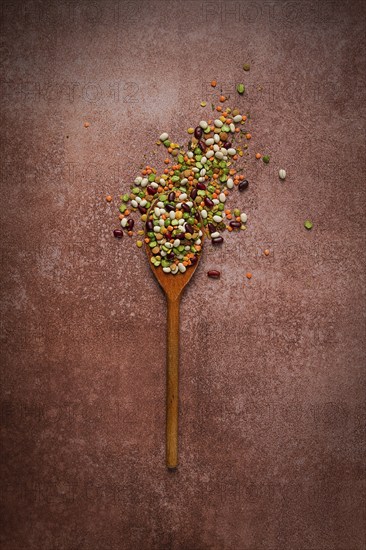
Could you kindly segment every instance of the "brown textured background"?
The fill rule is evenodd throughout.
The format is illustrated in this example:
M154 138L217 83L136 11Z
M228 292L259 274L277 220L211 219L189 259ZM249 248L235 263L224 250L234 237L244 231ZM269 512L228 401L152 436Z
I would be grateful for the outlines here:
M3 285L1 297L2 383L2 550L365 550L364 375L365 145L364 2L159 1L131 2L108 1L24 2L8 0L2 4L1 43L1 228ZM186 128L202 118L201 99L207 99L212 77L227 91L243 79L248 91L237 103L252 115L252 153L258 150L271 154L270 165L252 161L247 173L251 189L231 200L248 211L248 232L229 236L222 251L206 247L203 261L184 297L181 310L180 469L169 474L164 467L165 363L165 302L141 251L127 238L121 243L111 237L118 200L107 206L104 194L125 192L143 160L161 162L164 153L153 153L157 136L164 130L182 142ZM205 274L210 267L222 269L221 281L209 281ZM302 222L310 216L315 228L307 233ZM278 168L287 169L286 183L278 181ZM241 71L243 62L251 62L250 73ZM244 276L248 270L254 274L249 285ZM263 248L271 249L270 258L263 257Z

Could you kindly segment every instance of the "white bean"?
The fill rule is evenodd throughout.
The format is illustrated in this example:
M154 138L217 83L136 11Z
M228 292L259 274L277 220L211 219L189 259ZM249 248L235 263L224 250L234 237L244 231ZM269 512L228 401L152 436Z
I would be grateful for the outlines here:
M284 180L286 177L286 171L284 169L280 169L279 172L279 176L281 180Z
M215 134L214 136L214 140L217 144L220 140L220 138L219 134Z
M207 152L206 155L207 158L211 158L214 154L214 151L211 150Z
M192 151L189 151L187 154L188 158L193 158L194 155Z
M200 175L203 176L205 176L206 172L206 169L202 168L200 171Z
M202 120L203 121L200 121L199 125L203 130L207 129L208 125L208 123L207 122Z
M213 147L213 150L216 152L220 150L220 148L216 143Z
M247 221L247 215L246 213L242 213L240 216L240 218L242 223L246 223Z
M160 208L156 207L155 206L154 211L155 214L158 218L160 215Z
M224 193L220 193L219 198L220 202L225 203L226 199L226 195Z
M160 233L160 229L161 229L160 225L158 226L154 226L154 232L156 233Z
M180 242L182 242L178 239L175 239L173 243L173 247L175 247L175 248L179 246L180 246Z
M221 223L223 220L224 219L220 216L218 215L214 215L216 216L213 216L213 220L217 223Z
M242 116L240 115L236 115L233 119L234 122L236 123L242 121Z
M215 204L213 205L218 205L220 201L217 199L212 199L212 202Z
M138 204L136 201L137 200L131 200L131 205L135 208L137 208Z
M182 193L181 195L180 193L179 200L182 201L187 199L187 195L186 193Z
M201 164L206 164L207 162L207 157L205 156L204 155L201 159Z
M172 220L175 219L175 211L172 211L170 212L169 213L170 220L171 218Z
M183 273L186 271L186 267L182 264L184 263L179 263L178 266L179 271Z
M183 178L181 181L181 185L185 185L188 181L188 179L187 178Z
M234 156L236 154L236 150L233 148L229 148L227 152L230 156Z
M221 160L222 158L223 160L223 156L224 156L222 152L221 151L217 151L215 154L215 157Z
M123 218L121 221L121 225L123 228L126 227L128 219L127 221L127 218Z
M221 120L217 119L214 121L214 125L217 127L221 128L223 126L223 122Z
M220 236L220 233L218 232L214 232L211 234L211 238L216 238Z
M168 273L170 273L171 272L171 268L169 267L163 267L163 272Z
M139 185L142 181L142 177L138 176L137 178L136 176L135 183L137 185Z
M226 184L228 189L232 189L234 187L234 183L232 179L233 178L230 178L228 179Z
M206 210L202 210L201 213L201 217L204 219L208 218L207 217L207 212Z
M163 141L162 142L167 140L169 136L168 133L165 132L161 134L159 139L161 140L159 141Z
M212 138L208 138L205 142L207 146L209 146L213 144L214 143L214 139Z
M141 183L141 187L146 187L148 184L148 180L149 179L146 178L142 179Z

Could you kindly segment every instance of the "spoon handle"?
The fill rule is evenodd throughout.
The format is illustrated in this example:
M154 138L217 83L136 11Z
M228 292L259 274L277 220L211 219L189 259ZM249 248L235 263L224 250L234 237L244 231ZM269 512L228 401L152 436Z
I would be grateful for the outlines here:
M166 430L166 462L167 468L172 469L176 468L178 464L178 384L179 361L179 311L180 297L174 299L167 297L167 375Z

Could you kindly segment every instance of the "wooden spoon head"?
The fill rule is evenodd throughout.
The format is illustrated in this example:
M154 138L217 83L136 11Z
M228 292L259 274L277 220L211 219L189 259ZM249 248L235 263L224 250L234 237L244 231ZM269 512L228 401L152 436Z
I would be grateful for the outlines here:
M179 272L174 275L170 273L165 273L161 266L155 267L151 262L152 253L148 243L145 243L145 247L147 254L150 266L155 276L168 298L174 300L178 299L181 293L192 277L198 266L202 254L204 237L203 225L202 224L201 250L197 255L197 261L195 265L187 267L186 271L183 273ZM159 200L158 198L150 207L147 213L147 221L149 218L150 212ZM145 227L145 237L147 236L146 225Z

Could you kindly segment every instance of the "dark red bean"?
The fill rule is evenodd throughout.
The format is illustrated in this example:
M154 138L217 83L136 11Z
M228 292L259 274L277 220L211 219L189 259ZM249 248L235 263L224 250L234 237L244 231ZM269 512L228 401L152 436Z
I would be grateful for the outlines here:
M175 207L169 204L168 204L166 205L165 206L165 210L168 212L175 211Z
M195 138L199 140L202 137L203 133L203 129L199 126L195 128L194 133Z
M213 239L212 240L212 244L217 245L223 243L224 240L223 237L219 236L220 237L217 237Z
M182 203L182 210L187 213L190 213L191 209L186 203Z
M191 233L189 234L193 234L194 233L194 229L193 228L190 224L186 223L185 226L186 232Z
M230 142L225 142L223 145L224 148L228 149L232 147L232 143Z
M123 236L123 231L119 229L115 229L113 232L115 238L121 239Z
M207 148L205 144L201 141L199 141L197 145L198 145L198 146L201 150L202 152L206 152Z
M197 185L197 189L202 190L206 190L206 185L204 183L198 182Z
M168 196L168 201L170 202L174 202L175 200L175 196L176 198L175 192L170 192Z
M191 265L195 265L197 262L197 257L195 256L191 258L190 259Z
M241 227L241 222L235 221L231 221L229 225L234 229L240 229Z
M220 278L221 273L220 272L220 271L215 270L211 270L207 272L208 277L214 278L216 279Z
M132 219L128 219L127 223L126 225L127 229L131 231L133 229L134 225L134 220Z
M182 240L185 238L185 233L180 233L174 236L176 237L173 238L177 239ZM167 235L167 234L168 233L164 234Z
M169 240L172 238L172 233L168 231L167 231L165 235L165 237L168 241Z
M140 205L138 205L138 210L139 210L141 214L146 214L147 210L146 208Z
M169 252L166 257L168 257L166 258L170 260L174 259L175 254L174 254L173 250L172 252Z
M207 226L209 230L210 233L212 233L216 231L216 226L213 224L212 223L208 223Z
M195 218L199 223L200 219L200 213L197 211L195 214Z
M240 182L238 187L239 191L243 191L243 190L247 189L247 188L249 184L248 180L244 179L246 180L244 180Z
M205 197L204 202L207 207L212 208L214 205L213 201L207 197Z
M147 186L147 189L146 187L148 194L153 195L155 194L156 190L155 191L154 187L150 186Z
M195 199L197 196L197 189L195 188L193 188L190 195L193 200L195 200Z
M151 222L150 220L146 222L146 230L149 232L153 231L154 226L152 220Z

